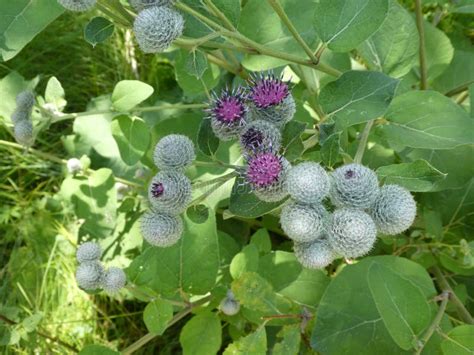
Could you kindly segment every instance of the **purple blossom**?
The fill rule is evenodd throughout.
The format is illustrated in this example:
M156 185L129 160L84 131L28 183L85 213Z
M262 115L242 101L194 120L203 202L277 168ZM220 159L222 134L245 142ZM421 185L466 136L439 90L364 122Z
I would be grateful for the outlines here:
M277 105L283 102L284 99L287 98L290 93L290 91L287 83L283 82L281 79L276 77L272 74L261 75L259 78L254 78L251 82L250 93L249 97L257 107L262 108L266 108Z
M222 92L221 96L214 95L211 105L208 111L211 117L223 124L230 125L239 124L244 118L247 112L247 108L245 104L245 96L242 90L240 88L232 91L226 89Z
M259 188L263 188L271 185L277 182L283 169L281 157L270 152L263 152L251 157L248 162L247 174L247 178L250 183L255 187Z
M152 185L151 192L153 196L153 197L158 198L164 193L164 187L162 183L160 182L156 183L153 183Z

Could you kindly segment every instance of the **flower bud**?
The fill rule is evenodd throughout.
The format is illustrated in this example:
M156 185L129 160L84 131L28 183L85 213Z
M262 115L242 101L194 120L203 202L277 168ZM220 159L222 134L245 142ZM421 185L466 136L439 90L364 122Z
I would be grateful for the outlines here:
M379 192L378 178L374 171L359 164L354 163L339 167L331 174L331 185L330 194L331 200L336 207L347 207L359 209L366 209L371 207L375 200Z
M294 250L296 258L300 262L303 267L310 269L322 269L331 264L335 257L335 255L329 243L326 238L322 238L310 242L298 243L294 243Z
M328 214L322 205L318 204L308 205L294 202L284 206L281 213L280 222L283 230L287 235L288 237L296 242L306 242L313 241L319 238L324 231L324 222L328 215Z
M347 208L343 208L335 211L331 216L327 232L329 242L333 250L340 255L349 258L356 258L367 254L372 248L376 239L376 229L375 224L371 217L366 213L360 210Z
M79 265L76 271L76 280L79 286L80 287L85 290L93 290L97 289L101 287L102 281L104 274L104 269L101 263L97 261L90 261L79 264Z
M105 273L102 282L102 287L106 292L110 294L114 294L118 292L125 286L126 282L126 277L125 273L122 269L115 267L110 267Z
M391 235L395 235L403 232L411 226L416 216L416 203L409 191L397 185L385 185L380 189L380 193L376 199L374 204L371 209L370 213L376 224L378 231L384 234Z
M321 202L326 197L329 192L330 186L330 180L328 175L324 169L317 163L313 162L304 162L290 168L287 178L288 191L291 197L297 201L310 204Z
M99 261L101 257L102 253L102 250L99 244L94 242L85 242L79 246L76 252L76 257L78 262L81 263L86 262Z
M171 216L150 211L144 214L141 219L141 232L145 240L153 246L162 247L167 247L176 243L180 238L184 229L181 217L177 216Z
M157 53L165 51L175 39L181 36L184 28L184 20L180 13L173 9L165 6L159 7L156 6L147 8L139 12L134 23L134 32L138 43L143 52L148 53Z
M172 134L164 137L158 142L155 148L153 156L154 162L157 167L162 170L171 169L184 169L192 164L196 157L194 145L192 141L187 136L176 134Z
M149 187L148 194L149 200L154 210L160 212L171 214L178 214L184 211L188 206L191 201L192 188L190 180L182 173L174 170L170 170L168 171L161 171L153 178Z

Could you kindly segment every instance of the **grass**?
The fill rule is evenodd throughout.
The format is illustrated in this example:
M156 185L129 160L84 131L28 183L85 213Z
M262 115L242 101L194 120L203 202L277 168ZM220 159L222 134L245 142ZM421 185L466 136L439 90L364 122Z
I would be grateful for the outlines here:
M75 353L69 347L80 349L87 344L102 344L117 348L125 347L146 333L142 319L143 303L121 299L113 299L104 295L89 295L77 288L74 276L76 265L74 254L78 236L78 221L53 198L64 178L64 167L16 149L0 146L0 251L0 313L17 324L5 327L5 323L0 321L0 352L7 354L56 353L60 354ZM19 55L9 62L0 64L0 78L15 70L27 79L42 75L37 92L43 92L49 77L56 76L65 89L69 112L84 111L91 98L111 92L118 81L126 79L140 79L148 82L161 92L178 92L171 65L165 60L133 53L130 35L118 30L109 41L94 48L84 41L82 33L84 25L91 16L66 13L32 41ZM71 133L71 122L65 122L42 134L34 148L66 158L60 137ZM168 333L170 338L161 341L164 353L174 353L178 346L177 333L182 324L178 324ZM0 123L0 139L7 140L13 139ZM1 345L9 339L21 336L16 345L6 347ZM39 327L33 332L35 317L40 318ZM153 348L149 346L145 352L153 353ZM53 341L49 337L60 339Z

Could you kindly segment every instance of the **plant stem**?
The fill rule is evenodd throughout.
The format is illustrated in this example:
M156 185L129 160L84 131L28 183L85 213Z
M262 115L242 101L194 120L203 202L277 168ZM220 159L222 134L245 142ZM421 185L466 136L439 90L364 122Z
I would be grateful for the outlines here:
M232 31L236 31L235 27L225 15L222 11L219 10L212 1L213 0L204 0L205 4L208 6L212 13L214 13L223 23L226 28Z
M225 61L217 57L212 54L208 53L207 55L207 59L211 62L234 74L234 75L239 76L243 79L246 80L248 77L245 72L243 72L237 68L233 67L232 65Z
M103 2L98 2L96 5L99 10L100 11L112 19L117 23L122 26L126 28L130 28L130 23L114 12L109 9L106 4L105 0L101 1Z
M449 291L445 290L439 297L442 301L438 311L436 315L431 324L420 340L422 345L416 350L415 355L418 355L422 353L424 347L427 343L440 323L442 319L445 312L450 295Z
M168 324L167 327L168 328L176 323L185 317L192 312L193 308L203 304L207 302L211 299L211 296L208 296L196 302L191 304L185 309L176 314ZM158 336L158 334L148 333L137 341L126 348L122 352L121 350L122 355L128 355L133 353Z
M467 90L470 85L474 83L474 80L472 80L459 86L447 92L445 95L450 97L460 93Z
M37 156L51 161L60 164L65 165L67 164L67 160L62 159L54 155L47 153L42 152L38 150L32 148L28 148L28 152L29 152ZM16 143L3 140L0 140L0 145L22 150L26 149L21 145ZM143 186L137 183L126 180L118 177L114 177L115 180L124 184L135 187L140 188ZM87 169L87 172L91 173L95 170L91 169Z
M365 127L361 136L358 148L356 154L354 158L354 162L360 164L362 161L365 150L370 132L371 129L374 122L374 120L369 120L371 121L368 121Z
M454 292L439 267L436 266L431 269L435 277L436 282L440 289L448 291L450 294L449 300L455 305L460 316L463 321L468 324L474 324L473 318L469 312L461 301Z
M319 59L313 54L313 50L309 47L305 41L301 36L298 31L295 27L290 19L285 12L278 0L267 0L267 1L277 14L296 40L304 50L313 63L317 65L319 63Z
M425 47L425 43L424 22L423 17L421 0L415 0L416 22L419 34L419 50L420 72L420 90L426 90L428 86L427 83L427 68Z
M461 105L469 95L468 91L464 91L466 92L462 92L455 100L457 104Z
M115 111L111 109L107 110L89 111L77 113L73 113L56 116L53 117L52 123L56 123L62 121L79 117L90 116L104 114L125 114L133 112L141 112L139 113L148 112L156 112L164 110L173 109L178 109L182 110L191 109L203 109L209 106L206 104L164 104L159 106L139 107L134 108L130 111L124 112Z
M121 0L107 0L107 3L110 8L116 10L129 24L130 27L135 18L134 17L130 12L126 10L120 1Z
M194 182L192 185L193 189L197 189L205 187L222 181L226 182L234 177L238 176L238 172L233 171L233 172L227 174L210 180L198 182Z
M211 167L230 168L236 170L242 168L242 166L239 166L225 163L218 161L209 162L199 161L194 161L194 166Z
M217 23L209 19L205 16L183 3L179 2L175 6L179 9L190 14L217 31L221 31L224 36L235 40L257 51L257 54L261 54L285 60L291 62L311 67L333 76L338 76L342 73L336 69L322 63L315 64L311 61L305 60L297 56L287 53L272 49L258 43L235 31L230 31L221 26Z

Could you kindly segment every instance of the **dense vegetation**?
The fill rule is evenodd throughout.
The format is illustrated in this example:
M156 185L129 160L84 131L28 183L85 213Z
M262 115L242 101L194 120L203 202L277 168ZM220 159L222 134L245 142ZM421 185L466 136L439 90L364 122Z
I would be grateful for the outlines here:
M2 353L161 354L382 354L472 354L474 350L474 115L472 104L474 95L473 0L129 0L0 0L0 293L0 348Z

